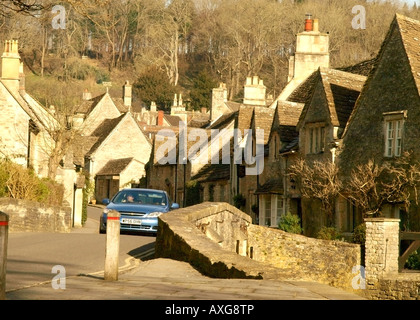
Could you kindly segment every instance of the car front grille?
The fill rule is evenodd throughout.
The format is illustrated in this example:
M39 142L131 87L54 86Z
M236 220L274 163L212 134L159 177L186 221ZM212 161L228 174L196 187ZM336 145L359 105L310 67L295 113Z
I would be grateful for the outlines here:
M149 230L153 228L151 226L143 225L135 225L125 224L121 224L121 229L128 230Z
M121 215L134 216L143 216L147 213L141 212L121 212L120 211Z

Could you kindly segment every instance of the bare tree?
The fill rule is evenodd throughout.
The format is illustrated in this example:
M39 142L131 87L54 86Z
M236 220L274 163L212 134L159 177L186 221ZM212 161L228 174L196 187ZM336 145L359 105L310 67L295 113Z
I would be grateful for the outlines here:
M289 168L289 174L296 182L302 197L306 199L315 199L320 201L323 209L327 216L328 223L332 225L335 201L342 188L341 182L338 177L338 168L336 164L330 161L323 162L321 161L314 161L312 164L304 159L300 158Z
M408 213L412 200L418 205L419 197L418 190L420 186L420 162L416 160L411 152L406 152L401 156L394 160L380 165L371 160L364 164L357 166L352 173L347 187L345 191L347 198L360 208L365 215L370 215L379 216L383 213L381 211L385 204L397 205L403 205Z

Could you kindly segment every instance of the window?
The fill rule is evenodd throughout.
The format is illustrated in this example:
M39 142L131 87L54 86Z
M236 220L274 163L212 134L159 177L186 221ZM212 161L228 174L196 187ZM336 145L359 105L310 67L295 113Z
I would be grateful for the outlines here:
M384 114L385 130L385 157L397 157L401 156L402 152L404 120L406 116L406 111L400 111L396 112L390 112Z
M262 195L262 207L260 210L260 225L271 227L277 227L280 218L283 213L283 198L281 195L273 194Z
M316 154L324 151L325 143L325 127L323 126L313 126L315 127L310 127L308 128L307 147L307 154Z

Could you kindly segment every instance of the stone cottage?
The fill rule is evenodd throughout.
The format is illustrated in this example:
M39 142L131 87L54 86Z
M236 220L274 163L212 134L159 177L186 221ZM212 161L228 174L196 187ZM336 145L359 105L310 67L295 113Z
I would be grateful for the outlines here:
M393 165L403 156L404 152L411 152L414 160L418 161L420 157L419 137L420 133L420 55L420 22L398 14L394 18L384 41L349 120L342 137L342 147L338 156L338 162L341 176L345 182L350 176L352 171L357 165L365 164L372 159L376 165L386 164ZM402 219L402 224L416 231L420 230L419 208L412 198L410 209L407 213L402 203L390 203L381 208L381 213L386 217Z

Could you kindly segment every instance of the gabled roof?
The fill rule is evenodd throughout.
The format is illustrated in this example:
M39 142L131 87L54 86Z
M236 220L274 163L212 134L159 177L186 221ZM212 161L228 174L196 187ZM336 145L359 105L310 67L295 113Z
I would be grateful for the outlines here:
M238 117L238 111L234 112L223 114L207 127L207 129L220 129L224 127Z
M201 182L208 182L224 180L226 181L230 180L230 165L228 164L214 164L216 165L207 164L200 169L198 173L191 177L192 180L197 180Z
M254 129L260 129L264 130L264 146L268 143L272 126L275 110L271 108L265 107L255 107L254 110L253 118L253 122L255 127Z
M338 70L351 73L360 75L365 76L367 77L371 71L376 60L376 56L375 58L363 61L358 63L350 66L339 68L336 69Z
M289 126L296 126L299 120L304 105L300 103L296 103L287 101L279 101L276 108L276 111L279 122L280 125Z
M183 120L178 116L165 114L164 113L164 118L170 126L179 126L179 122Z
M419 56L420 48L420 21L415 20L398 14L396 14L393 20L376 58L375 57L374 63L364 85L367 88L377 69L384 51L392 37L393 32L396 27L401 38L402 44L407 57L415 84L420 96L420 54ZM359 108L359 104L356 105L350 116L343 134L343 136L345 135L351 122ZM361 98L364 94L365 90L363 89L360 95Z
M122 173L133 160L134 158L130 157L132 158L115 159L108 161L105 165L105 166L96 174L100 176L107 175L118 175Z
M354 106L366 80L365 76L350 73L338 70L326 68L320 68L310 76L310 79L312 87L311 98L314 93L315 88L317 83L321 83L327 101L330 120L333 126L344 128L353 110ZM311 101L307 100L301 114L298 125L298 128L304 119L311 105Z
M261 185L257 187L257 190L253 193L256 194L283 194L284 191L282 179L274 178L270 178L270 179Z
M131 113L125 113L117 118L111 119L105 119L92 134L91 137L97 137L97 139L91 148L86 154L88 156L92 155L102 144L108 137L117 126L127 117L131 117L139 129L139 131L144 132L132 116ZM146 140L151 144L149 138L145 135Z
M106 93L99 95L91 99L82 101L82 103L76 106L75 111L75 113L78 113L89 114L103 98L104 97Z
M396 14L395 20L398 24L405 51L410 64L411 69L413 76L415 82L420 95L420 36L420 21L415 20L398 14Z

